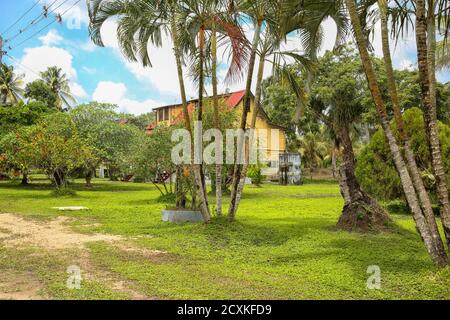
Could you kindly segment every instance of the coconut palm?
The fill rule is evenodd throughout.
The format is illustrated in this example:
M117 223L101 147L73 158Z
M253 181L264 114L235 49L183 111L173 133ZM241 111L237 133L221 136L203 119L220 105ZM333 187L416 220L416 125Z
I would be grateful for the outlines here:
M443 223L448 245L450 248L450 208L446 175L443 169L442 156L439 139L437 136L437 112L436 91L437 87L436 74L436 68L445 65L445 61L448 32L450 28L450 17L448 13L449 0L407 0L403 2L395 2L396 6L392 9L393 13L391 15L393 23L392 33L395 37L399 37L409 30L416 30L416 42L418 54L418 62L422 95L422 105L424 109L424 117L426 132L432 158L432 165L433 171L436 181L436 190L440 207L441 218ZM444 36L444 40L440 45L436 41L436 34L438 31Z
M438 135L437 119L436 90L435 60L436 32L434 12L436 1L430 1L431 3L433 12L427 14L430 16L426 18L425 4L425 0L416 0L416 39L418 63L420 80L422 105L424 109L425 126L431 153L433 171L436 181L436 189L445 233L448 240L448 245L450 249L450 206L448 192L447 179L443 164L441 147Z
M389 125L389 121L386 110L378 84L376 75L367 49L367 45L365 37L358 14L356 5L354 0L344 0L350 16L355 38L359 51L364 70L368 81L368 85L384 132L394 159L394 162L400 177L406 198L413 214L417 229L423 240L430 257L437 266L444 266L448 264L447 257L439 252L434 237L421 208L413 184L402 155L397 141Z
M1 102L4 106L9 103L16 103L22 100L23 91L22 87L23 83L23 75L15 75L13 66L8 66L4 64L0 64L0 90Z
M61 110L63 104L69 107L74 103L76 103L76 100L70 92L69 81L66 74L62 70L61 68L55 66L51 66L45 71L40 73L41 78L49 87L52 91L58 97L57 106Z
M378 0L379 14L380 12L383 57L385 64L389 94L391 99L393 108L395 121L397 126L404 151L407 165L413 181L424 214L432 231L438 249L441 254L445 252L443 244L441 240L433 211L430 197L426 189L420 172L417 165L414 154L411 148L410 138L406 132L401 110L394 73L390 51L388 23L388 0ZM445 226L446 222L447 222L445 216L442 216L442 220ZM447 240L450 241L450 234L446 234Z

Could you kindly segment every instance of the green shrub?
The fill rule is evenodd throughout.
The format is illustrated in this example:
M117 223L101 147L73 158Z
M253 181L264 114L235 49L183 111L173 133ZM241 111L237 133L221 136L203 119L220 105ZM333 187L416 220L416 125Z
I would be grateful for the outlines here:
M357 177L363 189L380 199L387 200L395 199L403 197L403 192L400 179L394 165L393 159L383 132L380 128L372 137L369 143L360 153L358 157L356 172ZM432 174L431 159L423 121L423 112L418 108L411 108L404 113L403 118L405 122L406 129L410 137L411 147L415 155L416 161L427 188L431 190L434 183L434 177ZM447 175L450 175L450 127L440 122L439 121L438 125L442 151L442 156ZM390 124L399 142L400 141L395 124Z
M247 173L247 177L251 178L252 179L252 183L258 186L259 186L263 183L265 178L262 174L262 171L260 166L258 165L250 165L248 168Z

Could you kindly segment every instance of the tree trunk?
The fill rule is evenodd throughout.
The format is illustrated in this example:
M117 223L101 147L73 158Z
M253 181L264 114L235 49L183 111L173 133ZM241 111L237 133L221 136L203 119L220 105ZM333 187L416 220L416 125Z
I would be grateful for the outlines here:
M417 229L423 240L427 250L433 262L438 266L444 266L448 264L447 257L439 254L433 237L430 229L422 211L410 176L400 151L399 147L390 127L385 106L382 98L381 93L373 67L367 50L365 41L354 0L345 0L349 12L353 29L368 83L380 121L392 153L395 165L400 177L405 196L414 218Z
M378 3L380 10L381 25L382 47L387 79L389 95L390 95L393 107L395 121L402 141L407 165L413 181L417 194L419 198L422 210L426 218L438 250L441 255L445 255L445 251L432 208L432 202L426 189L415 159L414 154L411 148L409 137L406 131L403 119L399 101L390 51L388 23L387 9L388 9L386 0L380 0Z
M92 179L94 175L94 171L93 170L89 170L86 174L85 178L86 184L84 185L88 188L92 188Z
M213 96L214 118L214 126L218 131L220 127L219 110L219 101L217 85L218 81L217 80L217 33L214 25L212 32L211 54L212 56L212 82ZM216 154L215 179L216 205L216 216L222 216L222 165L219 160L220 160L219 154ZM216 141L216 144L223 142L221 141ZM220 148L216 148L216 151Z
M184 82L182 66L182 62L177 29L175 18L175 11L172 7L171 32L172 38L174 45L174 53L176 61L178 77L180 89L180 93L182 100L182 106L184 118L185 126L189 133L191 138L191 155L192 169L194 173L194 182L196 190L203 189L201 177L200 172L200 168L193 164L194 157L193 138L191 126ZM200 209L205 223L207 223L211 220L208 206L205 200L206 199L204 194L200 193ZM196 201L196 196L193 195L193 205Z
M336 178L337 168L336 149L333 149L332 152L332 159L331 157L332 163L332 174L333 178Z
M56 170L53 174L53 178L55 185L58 189L61 188L66 188L67 186L67 180L65 175L64 172L62 172L58 170Z
M204 73L205 51L205 30L203 26L201 26L199 34L199 49L200 53L199 57L199 85L198 110L198 116L197 120L201 123L203 119L203 104L204 82ZM203 163L198 164L198 170L200 174L202 192L200 192L200 201L207 207L208 215L210 215L209 206L207 195L207 188L206 184ZM201 154L203 151L203 147L200 150Z
M345 202L342 213L336 226L340 229L348 231L358 231L362 232L371 231L379 231L387 229L390 219L382 207L370 195L363 191L355 176L355 168L356 162L352 144L349 133L348 128L344 127L339 130L339 134L343 147L343 157L344 163L341 168L341 178L340 182L342 194Z
M246 130L247 118L251 105L251 87L253 76L253 74L260 37L262 21L258 21L256 25L252 47L251 54L249 62L249 68L247 78L244 101L240 126L240 129L244 131ZM232 184L230 204L229 209L228 215L231 220L235 218L237 207L237 200L239 186L242 176L243 166L239 164L236 157L236 162L234 166L233 179ZM242 145L238 145L238 148L237 157L244 152L245 144L244 137L242 137Z
M437 1L433 0L429 1L428 15L427 24L425 18L425 4L423 0L417 2L416 9L416 25L418 25L416 32L416 38L418 53L418 62L422 93L422 101L425 117L425 126L431 154L432 158L432 166L436 182L436 191L440 208L440 214L449 251L450 249L450 208L448 192L447 180L442 159L442 155L437 123L436 78L436 36L435 9ZM427 34L428 36L428 47L427 44ZM429 84L427 87L427 78Z
M263 48L260 57L257 76L255 98L255 110L253 110L250 127L252 129L250 133L250 143L258 143L251 140L255 138L254 137L257 117L261 107L262 85L264 70L266 54L268 46L268 37L266 37L264 41ZM235 216L239 207L240 202L245 184L249 164L250 148L246 154L246 160L243 166L242 172L236 196L235 204L234 209L234 216Z
M23 172L22 170L22 177L21 184L24 185L28 185L28 172L24 170Z

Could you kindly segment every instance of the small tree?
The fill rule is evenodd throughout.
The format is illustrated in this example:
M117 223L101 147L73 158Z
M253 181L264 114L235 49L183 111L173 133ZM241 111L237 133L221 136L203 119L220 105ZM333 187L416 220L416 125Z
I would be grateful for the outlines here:
M28 173L33 164L34 157L32 156L36 150L33 150L31 141L32 139L32 130L28 127L23 127L4 136L0 142L0 162L2 163L2 167L15 170L19 170L22 174L22 184L24 185L28 184Z
M91 163L85 163L84 171L88 187L90 184L90 180L99 164L104 164L108 168L112 181L127 175L130 173L130 162L136 149L144 135L144 131L132 124L121 124L120 119L124 117L115 112L117 106L109 104L103 104L95 102L81 105L70 111L70 116L78 130L81 137L86 140L93 149L95 155L96 161Z
M151 135L146 137L145 138L134 158L133 165L133 170L137 176L154 184L163 197L164 196L175 193L172 183L172 175L177 171L177 167L172 161L171 156L171 152L174 145L171 141L171 137L173 130L177 127L169 127L161 125L154 129ZM162 182L162 188L157 184ZM165 182L169 181L169 185Z
M49 116L37 125L30 127L28 133L31 138L27 147L29 154L35 166L45 171L56 187L57 188L64 188L68 186L68 180L75 169L80 167L91 161L95 161L95 157L92 148L80 136L74 123L67 114L60 113Z
M27 84L25 88L25 97L33 101L37 101L45 104L47 108L54 110L58 110L57 103L58 105L58 96L51 89L43 80L38 79L34 81Z

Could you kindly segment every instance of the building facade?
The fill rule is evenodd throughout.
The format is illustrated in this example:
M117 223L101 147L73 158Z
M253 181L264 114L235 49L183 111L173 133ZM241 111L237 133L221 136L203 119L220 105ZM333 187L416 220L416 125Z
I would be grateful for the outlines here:
M278 169L280 155L286 152L286 135L285 128L278 126L271 121L263 109L258 112L255 128L258 139L257 145L257 149L261 159L271 168ZM181 104L175 104L154 108L155 116L155 122L149 125L146 130L147 134L151 134L154 128L163 123L170 126L178 124L184 121L182 106ZM221 95L220 99L225 101L230 110L236 112L241 116L244 103L245 90ZM251 121L255 107L255 97L251 95L250 111L247 118L247 128L250 128ZM197 105L198 99L188 101L188 109L189 113L193 113ZM235 129L239 127L239 121L235 127L229 129ZM279 170L271 170L274 173Z

